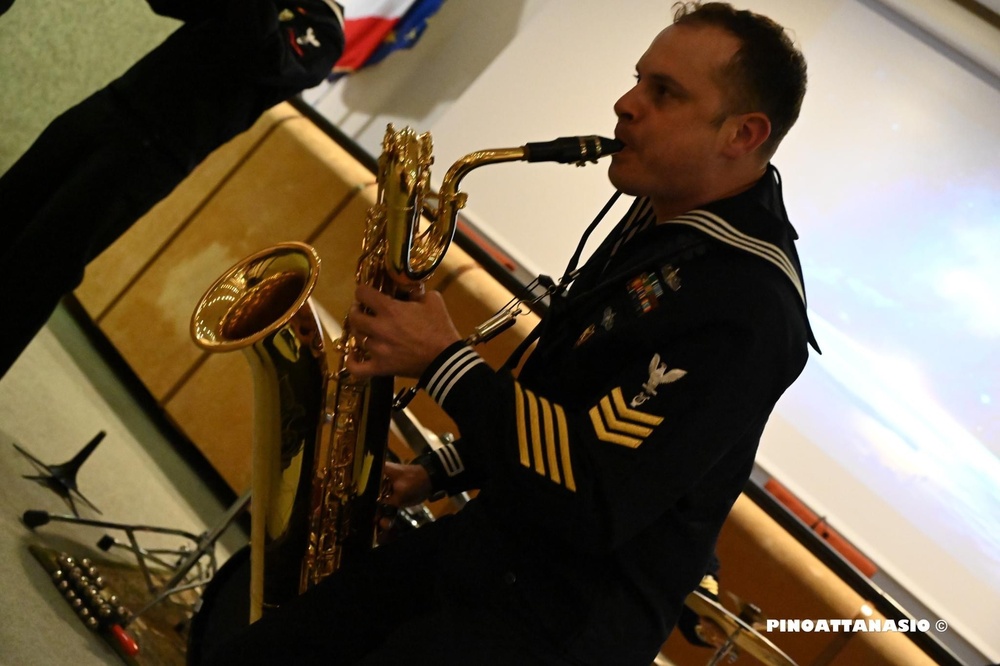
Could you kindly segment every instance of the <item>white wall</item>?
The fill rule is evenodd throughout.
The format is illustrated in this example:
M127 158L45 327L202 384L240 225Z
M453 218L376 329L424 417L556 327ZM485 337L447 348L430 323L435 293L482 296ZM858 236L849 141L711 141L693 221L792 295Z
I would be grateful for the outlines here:
M383 63L360 71L333 84L324 84L306 93L304 97L351 138L374 154L378 154L386 124L393 121L398 127L409 125L422 132L430 129L439 117L458 100L487 67L499 56L506 46L547 0L507 0L491 4L488 19L484 14L482 0L447 0L431 20L430 27L412 49L394 53Z

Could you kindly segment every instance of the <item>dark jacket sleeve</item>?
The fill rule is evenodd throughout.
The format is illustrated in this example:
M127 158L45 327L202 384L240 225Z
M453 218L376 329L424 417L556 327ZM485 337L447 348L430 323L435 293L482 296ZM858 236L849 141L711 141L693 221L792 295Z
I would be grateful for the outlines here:
M219 52L233 58L250 60L245 63L246 70L263 72L261 83L301 89L317 85L328 75L343 51L345 44L343 10L339 4L330 0L146 0L155 13L193 24L212 19L219 20L218 32ZM265 47L270 42L281 45L272 50Z
M300 90L320 84L328 75L344 50L345 42L342 10L335 2L324 0L277 0L274 4L277 12L280 37L285 46L277 70L282 86L296 81Z
M681 610L678 620L677 627L688 642L694 645L704 647L714 647L709 643L703 640L698 632L701 618L685 604ZM720 564L717 556L714 551L705 573L696 590L707 598L715 602L719 601L719 572Z
M199 20L219 10L223 3L216 0L146 0L153 12L159 15L176 19L186 22Z
M738 442L755 442L778 396L803 367L806 355L801 336L785 330L789 308L783 296L757 285L734 281L713 285L688 313L672 312L630 338L633 352L620 359L611 359L587 379L600 389L587 405L568 406L522 384L505 371L495 372L468 346L447 349L422 377L429 394L452 416L463 436L467 466L504 479L495 486L506 508L519 519L593 552L606 552L633 538L695 489L712 470L724 467L727 454ZM734 458L752 458L754 451L744 451Z
M461 440L444 442L440 447L426 452L417 457L413 462L422 465L427 471L431 481L433 495L441 493L452 495L479 488L485 479L487 470L470 468L467 463L476 461L477 457L467 452L468 442Z

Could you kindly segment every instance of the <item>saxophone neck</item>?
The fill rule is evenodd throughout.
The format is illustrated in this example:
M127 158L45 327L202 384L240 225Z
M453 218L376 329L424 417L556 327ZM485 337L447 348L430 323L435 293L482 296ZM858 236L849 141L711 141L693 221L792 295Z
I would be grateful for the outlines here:
M456 161L448 170L437 193L438 206L432 224L437 243L445 247L452 241L456 230L458 213L466 205L467 195L459 190L460 182L473 170L483 166L505 162L520 161L526 159L526 152L524 147L482 150L471 153Z
M504 162L525 160L527 153L525 147L481 150L469 154L456 161L449 169L445 176L439 191L439 196L458 194L458 186L462 179L471 171L482 166Z
M564 137L546 142L528 143L521 147L481 150L468 154L454 163L446 174L438 194L439 204L435 220L448 235L449 242L454 233L458 211L465 206L467 196L458 190L461 180L471 171L482 166L513 161L542 162L553 162L583 166L589 162L596 162L599 158L621 150L622 145L618 140L597 136L580 136L576 137Z
M565 137L546 142L529 143L519 147L481 150L468 154L457 161L449 168L436 195L437 207L423 232L419 229L425 198L429 198L429 169L432 162L430 135L426 134L417 135L407 127L397 133L391 124L387 128L380 164L379 184L384 193L382 214L386 216L385 235L389 242L386 267L393 279L402 285L411 285L422 282L438 267L454 237L458 213L466 204L467 196L459 190L460 183L470 171L486 165L515 161L571 163L581 166L622 149L622 144L616 140L597 136Z

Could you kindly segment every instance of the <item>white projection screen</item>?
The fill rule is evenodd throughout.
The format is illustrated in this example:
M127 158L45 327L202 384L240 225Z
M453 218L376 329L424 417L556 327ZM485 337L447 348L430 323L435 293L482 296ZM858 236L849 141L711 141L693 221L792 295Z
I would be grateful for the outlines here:
M788 211L799 232L812 322L823 351L782 400L760 451L759 465L794 492L932 611L992 660L1000 660L1000 259L1000 61L978 65L873 0L762 0L743 4L793 27L810 65L810 88L801 118L773 161L783 174ZM574 134L612 134L612 104L631 84L635 61L670 14L670 2L632 0L610 9L606 1L546 2L493 63L433 125L439 178L452 160L475 149L509 146ZM469 218L529 270L559 275L581 231L611 193L602 165L580 170L554 165L491 166L467 177L462 188L470 193ZM945 0L934 0L953 14L965 11Z

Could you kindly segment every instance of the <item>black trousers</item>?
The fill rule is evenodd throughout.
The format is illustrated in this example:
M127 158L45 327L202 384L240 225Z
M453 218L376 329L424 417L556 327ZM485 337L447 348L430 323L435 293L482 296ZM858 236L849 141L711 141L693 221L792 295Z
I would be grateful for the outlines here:
M188 170L155 144L131 116L124 111L108 91L101 90L55 119L20 159L0 178L0 318L4 329L0 344L0 375L2 377L49 318L61 298L79 285L83 278L85 266L186 177Z
M512 628L513 623L481 604L458 602L442 597L439 578L450 573L441 567L441 548L447 543L451 520L447 518L423 527L377 549L362 561L344 568L293 602L269 614L235 637L210 651L202 663L207 666L282 664L340 666L382 666L400 664L415 666L559 666L569 664L550 648Z

